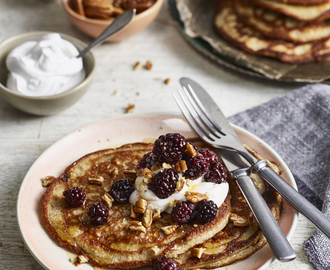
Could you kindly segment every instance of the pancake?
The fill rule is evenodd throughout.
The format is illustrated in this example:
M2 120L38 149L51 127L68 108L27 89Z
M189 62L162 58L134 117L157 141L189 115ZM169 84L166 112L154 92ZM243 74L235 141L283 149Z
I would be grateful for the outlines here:
M75 263L87 262L95 267L110 268L132 268L151 264L153 258L157 256L175 257L193 247L209 239L224 228L228 223L230 212L230 194L218 210L216 216L211 222L204 224L174 224L170 215L165 212L161 214L161 218L151 223L149 227L141 225L140 218L132 217L129 203L120 204L115 202L109 208L109 216L107 222L102 225L93 225L89 220L87 213L90 206L99 201L109 191L111 186L120 179L127 178L133 183L136 178L135 167L144 154L151 151L153 145L145 143L135 143L122 146L118 148L102 150L88 154L67 167L63 173L51 183L42 197L42 216L43 222L50 235L62 246L78 254L78 259ZM82 188L86 195L85 203L78 207L69 207L63 197L63 192L69 188L78 186Z
M230 188L232 199L232 212L230 217L230 221L226 227L212 238L197 246L185 253L180 255L175 259L179 265L181 269L214 268L224 266L246 258L257 251L265 245L267 241L245 200L236 183L232 181L228 181ZM262 195L275 218L278 222L280 215L282 203L282 197L267 183L256 174L251 174L251 177ZM274 171L279 174L280 172L275 163L268 162L268 166L271 166ZM260 160L264 158L259 156L251 148L246 147L250 153ZM202 252L198 258L196 255L196 250L201 250Z
M219 35L222 38L239 49L252 54L271 57L287 63L297 64L315 61L325 61L330 59L330 40L328 39L323 41L298 44L281 40L275 40L264 37L261 33L239 21L238 16L235 11L233 1L223 0L220 3L220 7L214 18L214 24L215 30Z
M329 0L326 2L321 4L305 5L290 4L275 0L251 0L256 4L264 7L268 9L282 13L288 16L296 19L300 21L312 22L313 21L321 21L326 19L330 17L330 2Z
M295 43L302 43L320 41L330 37L330 20L320 22L316 22L312 24L296 20L281 13L260 7L246 0L235 0L234 3L235 10L239 18L242 23L251 27L255 30L259 32L264 36L269 38L286 40Z

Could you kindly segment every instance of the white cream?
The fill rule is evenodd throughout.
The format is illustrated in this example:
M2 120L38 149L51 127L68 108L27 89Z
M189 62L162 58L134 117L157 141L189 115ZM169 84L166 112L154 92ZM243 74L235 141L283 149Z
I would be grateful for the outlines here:
M189 180L189 187L185 179L185 184L183 188L180 192L176 191L167 198L161 199L156 196L154 192L148 189L148 185L143 182L143 176L136 178L135 185L135 191L131 195L129 200L130 204L135 204L139 199L143 199L147 201L148 207L150 209L160 209L161 213L165 211L169 213L172 211L171 202L178 201L186 201L185 192L197 192L203 194L207 194L208 198L216 203L219 208L224 201L228 194L229 186L227 182L219 184L208 182L204 182L204 176L194 180ZM179 174L179 179L183 177L182 174Z
M76 47L70 42L61 38L60 34L54 33L43 36L32 41L28 41L18 46L10 52L6 60L6 64L9 71L9 75L7 81L7 87L14 92L29 96L48 96L58 94L68 90L79 84L85 77L85 71L83 67L83 62L81 57L76 57L79 53Z

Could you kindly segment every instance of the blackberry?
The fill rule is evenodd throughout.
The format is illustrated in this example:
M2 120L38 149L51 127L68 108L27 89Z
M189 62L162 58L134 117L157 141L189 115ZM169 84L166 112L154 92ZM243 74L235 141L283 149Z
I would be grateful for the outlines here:
M148 188L154 192L158 198L164 199L165 198L169 197L175 191L177 182L178 182L178 175L177 173L174 169L170 168L169 169L165 169L160 172L156 174L152 181L148 184Z
M169 133L165 135L162 135L155 141L154 146L152 152L158 157L158 161L162 163L164 162L166 163L173 164L177 162L182 159L182 155L186 150L186 141L184 137L178 133Z
M207 161L210 164L214 163L219 162L218 156L212 151L207 148L202 148L199 152Z
M138 163L137 166L137 171L142 168L146 168L150 169L156 162L157 164L158 159L156 155L152 152L149 152L145 154Z
M177 264L173 259L164 257L159 257L161 258L155 258L152 263L152 270L179 270L179 268Z
M198 178L204 174L209 170L209 164L205 158L201 155L197 155L199 156L192 157L187 163L187 167L189 168L185 171L184 175L185 177L190 179L194 179Z
M73 187L63 192L63 194L64 198L69 205L73 207L77 207L83 204L85 200L86 195L80 187Z
M196 206L192 203L188 201L185 201L181 202L177 202L175 206L172 210L171 213L172 220L180 224L188 223L188 222L194 218L195 210L194 212L195 207Z
M221 183L226 182L228 176L225 168L223 164L219 162L217 162L211 164L210 169L204 176L204 180L207 182L212 182L220 184Z
M216 216L218 207L217 206L212 200L203 200L199 202L198 202L196 206L196 218L199 222L204 224L212 221L215 217Z
M128 202L129 199L134 190L134 186L133 185L128 178L127 178L116 181L113 185L112 185L110 190L109 193L113 198L116 202L123 203Z
M96 202L89 208L88 213L87 213L90 220L91 224L96 225L100 225L104 224L107 220L109 212L108 208L101 202Z

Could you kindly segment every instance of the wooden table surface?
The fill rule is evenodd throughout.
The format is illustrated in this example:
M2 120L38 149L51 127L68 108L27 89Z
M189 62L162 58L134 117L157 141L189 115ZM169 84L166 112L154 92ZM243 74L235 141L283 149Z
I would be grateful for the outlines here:
M25 247L19 231L16 215L16 202L21 183L28 169L43 151L65 135L86 125L116 116L125 115L128 104L135 104L134 113L165 112L180 112L171 95L179 86L178 79L183 76L191 77L204 86L215 99L226 115L229 116L268 101L273 98L284 94L302 85L275 82L255 78L237 73L212 62L196 51L183 39L171 20L166 1L159 15L147 29L124 41L113 44L103 44L93 50L98 64L95 80L86 95L70 108L56 115L45 117L29 115L19 111L0 99L0 269L43 269ZM92 40L75 28L67 17L59 0L1 0L0 5L0 41L15 34L30 31L42 30L60 32L71 35L87 43ZM297 255L297 259L293 262L283 263L276 261L266 269L297 269L302 270L313 269L308 262L302 244L314 231L313 225L301 215L297 229L290 241ZM139 60L143 65L148 59L154 64L150 71L143 69L134 71L133 66ZM163 83L166 78L171 79L169 84Z

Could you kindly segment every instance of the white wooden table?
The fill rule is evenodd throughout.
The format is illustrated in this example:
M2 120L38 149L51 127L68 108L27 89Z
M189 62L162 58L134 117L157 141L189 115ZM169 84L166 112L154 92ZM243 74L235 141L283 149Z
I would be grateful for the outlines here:
M279 83L254 78L233 72L210 61L195 51L181 36L172 22L165 2L164 6L155 22L142 32L120 43L101 45L93 50L98 63L97 74L89 91L80 101L70 108L56 115L47 117L38 117L22 113L0 99L0 269L43 269L24 246L19 231L16 216L16 199L21 182L29 168L40 154L52 144L67 134L91 123L124 114L128 104L136 104L133 113L164 112L179 112L171 93L179 87L178 79L183 76L191 77L203 85L216 100L227 117L231 115L263 103L275 97L286 93L300 85ZM0 4L0 41L10 36L23 32L41 30L60 32L74 36L87 43L92 40L77 30L67 18L59 0L2 0ZM298 256L295 261L287 263L274 262L268 269L297 269L302 270L313 269L308 263L303 247L303 242L315 231L313 226L306 218L300 217L297 229L291 241L294 249ZM133 71L134 64L139 60L143 65L148 59L154 64L150 71L144 69ZM164 84L165 78L170 78L170 84Z

